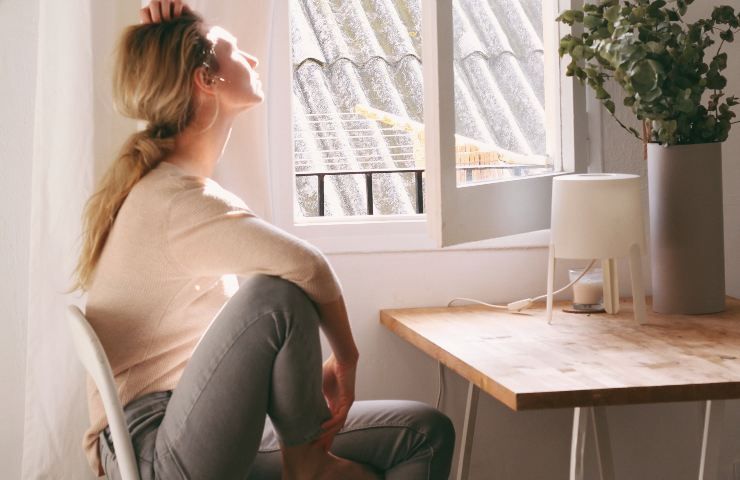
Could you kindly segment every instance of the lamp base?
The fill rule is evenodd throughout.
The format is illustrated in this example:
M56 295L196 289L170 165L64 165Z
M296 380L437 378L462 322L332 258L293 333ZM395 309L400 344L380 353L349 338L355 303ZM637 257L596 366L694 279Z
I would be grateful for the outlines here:
M629 263L634 313L634 317L638 324L646 324L646 303L642 273L641 250L638 244L632 244L629 249ZM619 307L618 282L615 258L601 259L604 270L604 311L613 314L618 313ZM554 281L554 274L556 261L554 244L550 244L549 251L547 285L547 316L548 324L552 323ZM597 313L595 312L573 311L572 313Z
M584 314L601 313L606 313L606 311L602 305L574 305L569 308L563 308L562 311L568 313Z

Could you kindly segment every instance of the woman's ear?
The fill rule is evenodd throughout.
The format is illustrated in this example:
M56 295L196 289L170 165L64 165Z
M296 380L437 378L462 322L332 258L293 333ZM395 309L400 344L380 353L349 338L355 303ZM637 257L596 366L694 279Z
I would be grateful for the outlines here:
M216 77L210 73L209 69L205 66L201 66L196 68L193 75L193 81L197 89L198 90L208 95L215 95Z

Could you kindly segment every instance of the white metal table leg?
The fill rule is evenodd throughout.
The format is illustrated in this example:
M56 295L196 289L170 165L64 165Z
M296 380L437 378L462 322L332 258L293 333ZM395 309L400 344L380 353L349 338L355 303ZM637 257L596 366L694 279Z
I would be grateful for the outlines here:
M593 429L600 475L601 480L614 480L614 470L609 436L609 432L606 414L606 407L590 407L593 424Z
M722 431L722 425L724 418L725 400L711 400L706 402L702 443L699 473L699 480L714 480L719 478L719 468L720 446Z
M584 480L584 455L589 421L591 422L593 431L601 480L614 480L614 472L605 407L575 407L574 412L570 465L570 480Z
M574 412L572 436L569 480L584 480L584 453L587 428L589 418L588 408L575 407Z
M470 458L472 451L476 418L477 414L477 408L480 389L471 382L469 384L462 438L458 463L457 480L467 480L470 468Z

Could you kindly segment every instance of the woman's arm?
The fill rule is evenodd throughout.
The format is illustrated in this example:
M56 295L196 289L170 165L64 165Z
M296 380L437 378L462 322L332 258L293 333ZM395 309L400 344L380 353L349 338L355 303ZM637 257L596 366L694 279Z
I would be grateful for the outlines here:
M319 305L319 311L321 319L321 326L324 333L338 362L342 364L356 364L358 360L359 354L353 338L343 297L341 297L335 301Z
M337 300L319 306L321 327L331 346L333 353L323 365L323 382L322 389L333 416L321 425L324 433L317 441L325 451L329 450L335 436L345 423L349 410L355 399L356 368L359 356L350 328L344 300L342 296Z
M204 185L200 180L192 180L192 185L188 185L171 200L170 210L166 224L168 248L166 252L172 261L183 269L183 273L195 277L211 277L226 274L246 274L260 273L279 276L294 283L304 290L316 306L320 317L320 325L333 351L323 368L323 391L333 417L321 426L327 431L321 440L328 449L334 436L344 423L354 399L356 367L359 355L353 338L339 281L324 255L311 244L262 220L247 208L239 198L210 182Z

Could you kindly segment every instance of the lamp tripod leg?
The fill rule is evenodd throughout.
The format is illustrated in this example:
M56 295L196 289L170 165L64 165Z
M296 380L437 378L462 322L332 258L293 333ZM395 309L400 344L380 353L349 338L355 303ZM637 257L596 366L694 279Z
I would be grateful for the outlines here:
M610 258L602 260L603 281L603 286L604 308L608 314L617 314L620 308L619 301L619 289L618 280L617 263L615 258Z
M551 244L549 248L548 264L547 287L547 298L546 302L547 308L547 321L550 325L552 321L553 305L553 289L555 264L556 262L554 251L554 245Z

